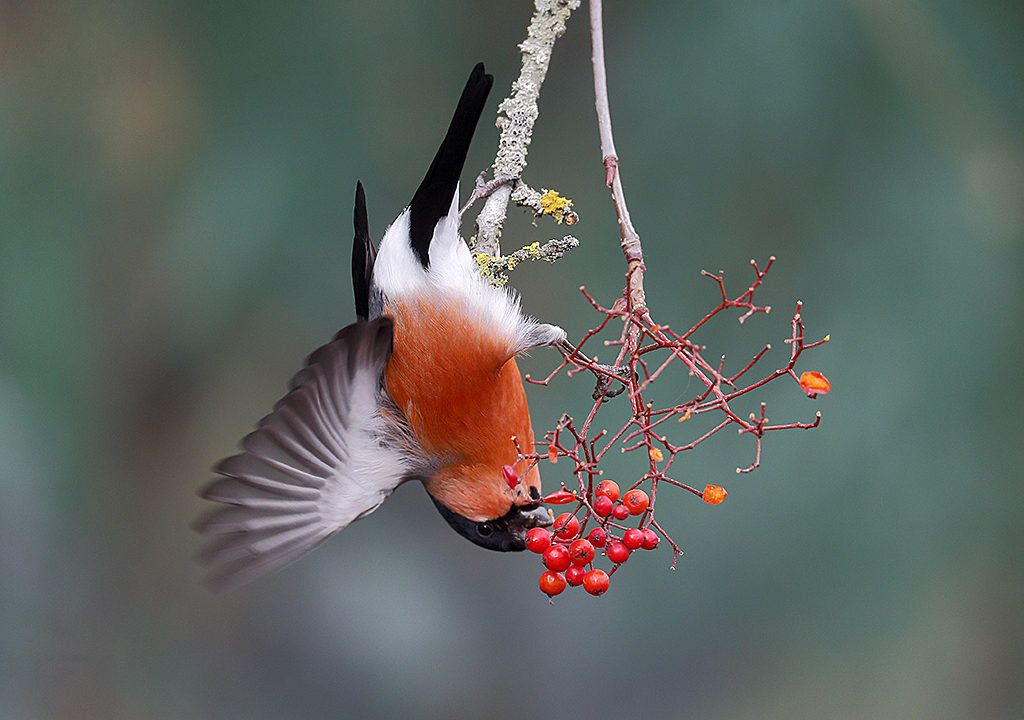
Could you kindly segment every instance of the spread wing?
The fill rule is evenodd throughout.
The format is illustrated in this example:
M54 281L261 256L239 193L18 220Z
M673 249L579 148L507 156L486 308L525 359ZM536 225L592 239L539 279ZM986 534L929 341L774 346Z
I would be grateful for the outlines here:
M357 322L341 330L333 341L313 352L304 368L291 380L289 392L241 443L242 452L224 460L215 468L220 477L202 491L201 496L224 505L197 521L196 530L216 537L200 555L200 562L216 567L210 581L218 589L243 585L306 554L326 538L377 508L403 480L408 479L414 463L407 446L386 441L393 431L386 416L378 411L382 400L381 375L391 353L393 332L391 319L382 317L369 322Z

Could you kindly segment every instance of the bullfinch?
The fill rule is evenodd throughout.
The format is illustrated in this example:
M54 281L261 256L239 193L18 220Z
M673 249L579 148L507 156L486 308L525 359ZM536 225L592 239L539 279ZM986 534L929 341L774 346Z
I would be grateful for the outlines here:
M516 295L485 280L464 241L459 237L459 182L469 145L494 80L479 63L469 76L444 139L410 203L385 232L377 251L370 239L363 187L356 186L352 267L357 321L339 331L332 341L314 351L289 383L289 391L241 442L241 452L220 462L214 470L219 476L199 494L221 505L195 523L200 532L214 536L199 560L214 567L211 583L222 588L245 584L304 555L333 534L374 511L401 483L418 479L450 528L479 546L495 551L521 551L529 528L550 525L550 513L542 505L538 468L519 457L534 450L534 436L516 356L531 348L565 343L565 331L523 315Z

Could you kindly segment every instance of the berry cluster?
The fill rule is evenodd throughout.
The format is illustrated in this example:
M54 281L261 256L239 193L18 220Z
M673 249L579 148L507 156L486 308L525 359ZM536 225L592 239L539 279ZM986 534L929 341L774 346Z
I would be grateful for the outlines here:
M730 300L722 274L701 273L717 283L719 303L682 334L654 320L634 281L643 274L642 263L630 265L627 287L609 308L601 306L583 287L580 291L603 318L576 345L562 348L563 360L542 381L525 376L524 381L545 386L564 369L569 377L586 371L597 377L591 408L581 422L564 412L555 427L545 433L546 453L525 452L512 437L520 460L530 462L570 460L577 487L560 489L542 499L548 504L575 504L571 511L558 516L552 531L536 530L529 548L544 555L547 570L539 581L542 591L552 597L578 584L597 596L607 590L609 579L636 549L653 549L660 542L673 550L672 569L683 551L653 515L659 491L671 486L693 494L711 506L724 502L728 493L720 486L693 487L674 477L681 454L693 449L729 427L753 438L753 460L735 471L748 474L760 466L763 440L775 431L818 428L822 415L818 411L811 422L768 423L765 401L751 413L740 408L754 400L750 393L777 379L789 376L809 399L827 394L832 387L824 374L809 369L798 376L795 367L804 353L829 342L830 336L806 343L801 302L797 302L790 326L788 362L766 374L759 370L772 346L766 344L745 364L727 369L724 354L713 364L703 356L709 351L692 339L709 320L730 310L740 310L739 322L771 309L754 303L754 295L774 261L773 256L763 268L751 261L756 277L744 291ZM674 405L658 406L649 396L666 367L682 362L700 392L681 402L676 389ZM602 460L615 448L626 454L635 453L642 471L620 497L617 484L603 479ZM625 423L598 430L597 417L607 400L621 394L631 413ZM606 339L603 346L619 348L611 364L601 364L582 347L615 325L622 323L617 339ZM684 428L696 427L693 439L682 442L669 438L669 428L704 415L701 423L688 422ZM594 567L594 556L587 553L587 548L606 557L612 566L605 572Z
M541 555L546 571L541 574L539 581L540 590L551 597L561 594L567 586L575 587L582 586L590 595L601 596L609 587L611 574L636 550L654 550L661 540L658 535L650 526L627 528L619 523L633 516L644 516L650 503L647 493L639 488L630 489L620 498L620 487L612 480L603 480L596 486L591 507L592 513L587 513L583 527L574 513L562 513L555 519L552 529L534 528L527 535L527 549ZM579 499L576 495L566 490L561 490L546 497L544 501L553 504L562 504ZM609 572L593 566L598 549L613 564ZM592 517L597 523L584 537L583 533Z

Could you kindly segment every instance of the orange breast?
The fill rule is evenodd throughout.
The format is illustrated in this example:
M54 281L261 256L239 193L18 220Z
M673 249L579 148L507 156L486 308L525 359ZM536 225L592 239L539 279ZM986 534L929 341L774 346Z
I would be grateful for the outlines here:
M539 475L534 467L526 476L518 497L502 480L501 467L507 463L525 473L526 463L517 464L517 453L510 437L515 436L523 453L534 452L534 439L522 380L515 360L509 358L509 342L468 314L459 299L434 293L428 299L410 300L387 305L384 312L395 320L393 353L384 374L388 393L406 415L413 433L426 450L439 459L441 467L426 484L428 491L455 511L476 520L495 518L507 512L513 502L529 502L529 484L539 488Z

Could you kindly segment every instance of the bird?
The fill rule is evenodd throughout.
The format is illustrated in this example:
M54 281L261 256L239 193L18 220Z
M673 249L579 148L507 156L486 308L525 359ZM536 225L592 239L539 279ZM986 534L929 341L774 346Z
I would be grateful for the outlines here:
M565 330L524 315L515 292L488 282L459 231L459 180L477 124L494 81L479 62L465 84L446 134L412 200L385 231L377 249L370 238L364 187L356 183L352 272L356 320L310 354L303 368L290 380L288 392L240 443L241 451L215 465L216 478L200 491L201 497L218 504L194 522L195 529L211 538L198 557L211 570L207 580L217 590L247 584L300 558L345 527L375 511L403 482L419 481L445 521L458 534L481 547L496 551L522 551L529 529L551 525L551 514L543 504L538 466L522 456L534 453L534 435L517 357L533 348L565 344Z

